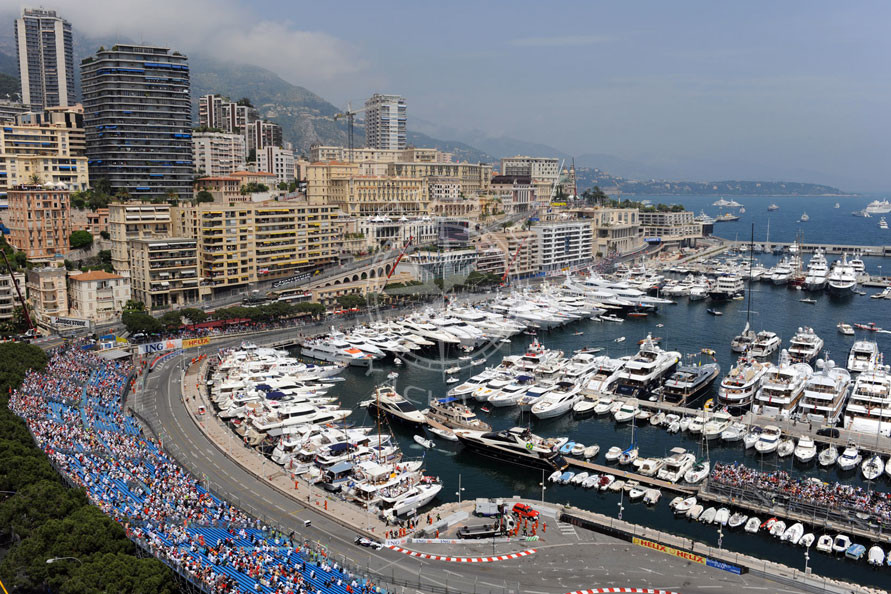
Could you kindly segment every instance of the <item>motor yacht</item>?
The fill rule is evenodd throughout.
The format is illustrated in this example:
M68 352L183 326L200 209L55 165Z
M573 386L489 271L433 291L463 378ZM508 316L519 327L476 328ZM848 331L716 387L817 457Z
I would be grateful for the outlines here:
M495 407L500 407L515 406L532 385L533 376L521 375L516 377L512 378L512 382L502 387L498 392L493 394L488 397L488 403Z
M726 274L718 277L715 283L708 292L708 298L715 300L729 300L743 294L745 289L744 279L734 274Z
M697 484L701 482L709 475L710 469L710 462L707 460L698 460L684 475L684 482L691 484Z
M836 463L842 471L848 471L852 470L858 466L862 461L862 457L857 446L850 442L848 445L837 459Z
M531 433L527 428L515 427L507 430L488 432L464 430L457 430L455 433L461 443L478 454L500 461L550 470L562 470L568 465L556 449L554 441L545 439Z
M825 251L821 248L817 248L810 260L808 265L803 288L809 291L819 291L824 289L828 281L828 264L825 255Z
M718 404L734 409L744 409L750 406L759 387L763 376L767 369L767 365L747 357L741 357L727 375L723 378L719 388L717 400Z
M373 398L360 403L360 407L365 407L372 411L376 411L382 414L411 425L425 425L427 421L425 416L410 402L399 394L390 386L382 386L375 389L374 397Z
M855 342L851 348L848 359L847 368L851 373L860 373L876 369L880 357L877 344L871 341L860 340Z
M682 479L687 471L691 469L695 462L695 456L684 449L680 447L670 449L669 456L665 458L664 464L657 472L657 478L670 482L675 483Z
M788 349L788 354L792 362L798 362L809 363L818 356L824 345L824 341L809 327L799 327L797 332L790 341Z
M782 418L789 418L794 412L803 393L806 384L813 374L813 369L806 363L793 363L787 351L783 350L777 364L768 363L767 368L753 402L753 413Z
M695 400L706 391L720 374L720 366L716 363L708 363L703 365L686 364L678 366L674 372L666 379L661 388L660 395L665 402L676 403L679 407Z
M719 438L724 431L732 424L733 418L727 411L717 411L712 416L703 426L701 432L703 438L707 440L711 440Z
M596 357L596 362L592 372L585 381L585 386L586 390L596 395L606 396L614 393L615 386L622 368L627 361L623 359L616 359L605 356Z
M879 368L859 374L856 380L844 412L844 427L849 430L867 434L891 435L891 377L887 366L880 366Z
M839 322L836 327L840 333L847 336L851 336L855 335L855 331L852 325L843 322Z
M617 423L623 423L628 422L635 418L640 411L638 406L629 402L625 402L613 413L614 419Z
M681 353L674 351L663 351L649 333L641 344L640 350L628 361L620 371L616 384L616 393L621 394L642 397L647 395L658 386L662 379L674 370L681 358Z
M828 289L830 294L844 296L852 294L857 286L857 279L856 272L853 266L848 262L845 254L843 254L842 259L835 262L827 276Z
M749 355L757 359L763 360L772 356L779 348L782 341L776 333L769 331L762 330L756 334L755 340L749 351Z
M817 447L813 439L809 436L802 436L798 441L794 451L794 455L797 460L803 464L811 462L817 455Z
M431 400L428 407L424 414L428 419L439 423L451 429L465 429L481 431L488 431L492 428L486 423L479 419L476 414L465 405L456 397L448 397L444 398Z
M333 339L328 336L306 340L301 346L301 355L315 359L336 363L345 363L351 366L369 367L375 359L379 360L380 356L365 352L342 339Z
M811 422L831 425L835 425L839 420L844 402L851 384L851 378L849 372L843 368L836 367L833 361L817 360L817 370L805 384L804 392L798 404L798 415L800 419Z
M460 399L465 400L473 397L474 392L481 387L486 385L489 381L495 377L495 372L487 369L453 388L448 391L448 395L456 397Z
M772 425L767 425L762 431L759 438L754 447L757 452L763 455L775 452L779 446L781 434L780 428Z
M496 375L485 384L476 389L471 396L478 402L488 402L490 397L497 396L503 388L509 385L513 382L513 377L506 375Z
M783 258L773 269L770 277L771 281L774 285L783 285L788 283L791 279L794 272L793 266L790 260Z
M720 436L723 442L732 443L741 441L747 433L746 425L741 422L735 422L730 424L727 428L722 431Z
M531 408L531 413L541 419L552 418L560 416L568 412L575 403L582 398L579 385L569 382L560 380L555 387L537 401Z

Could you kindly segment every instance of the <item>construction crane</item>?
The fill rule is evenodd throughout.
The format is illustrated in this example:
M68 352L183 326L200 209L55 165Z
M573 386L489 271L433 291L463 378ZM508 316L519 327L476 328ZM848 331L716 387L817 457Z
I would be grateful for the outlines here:
M390 270L387 275L386 279L387 283L392 276L401 260L404 256L408 248L411 244L413 240L413 236L410 236L408 240L405 244L397 257L394 262Z
M345 111L340 113L336 113L333 117L335 121L344 118L346 118L348 122L348 142L349 156L348 161L353 162L354 138L354 116L359 113L363 112L367 109L364 107L354 110L351 107L351 103L348 103Z
M36 330L34 325L30 317L26 303L23 297L18 283L4 250L0 250L3 256L4 261L16 291L18 298L23 310L23 314L27 323L29 331L33 331Z
M523 247L524 247L526 240L524 239L520 244L512 258L509 261L506 267L504 274L501 279L500 286L505 286L510 283L508 283L508 279L510 271L520 254Z

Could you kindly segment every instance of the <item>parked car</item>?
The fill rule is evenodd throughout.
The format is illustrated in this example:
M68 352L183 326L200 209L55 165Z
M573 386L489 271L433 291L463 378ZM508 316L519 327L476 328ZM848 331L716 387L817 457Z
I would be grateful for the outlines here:
M820 436L834 438L840 438L840 432L837 428L825 427L817 430L817 435Z

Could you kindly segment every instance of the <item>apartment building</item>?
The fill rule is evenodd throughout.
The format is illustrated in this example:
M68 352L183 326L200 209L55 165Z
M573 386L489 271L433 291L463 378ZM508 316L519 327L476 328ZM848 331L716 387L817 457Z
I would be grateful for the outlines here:
M508 230L503 232L487 233L479 238L476 246L478 254L477 270L481 272L503 275L509 269L509 278L523 278L536 275L540 270L538 235L532 230L521 231Z
M281 147L283 144L283 133L280 125L262 120L257 120L248 124L245 129L245 135L248 152L253 150L258 152L267 147Z
M439 236L439 221L430 217L405 217L374 216L355 219L357 233L361 235L361 248L367 249L376 248L384 248L388 249L401 248L411 238L414 245L421 245L435 242Z
M75 103L75 89L73 53L72 29L69 22L57 16L55 11L40 9L24 9L20 18L16 19L14 28L23 102L30 105L32 109L41 109L45 107L66 106Z
M557 182L560 175L560 166L559 159L553 158L534 157L526 156L515 156L501 159L501 175L507 175L522 176L550 181L552 183Z
M574 211L579 216L591 221L593 237L592 248L595 257L606 257L611 255L627 253L640 248L643 244L640 231L639 211L635 209L607 208L598 207L581 209Z
M447 163L453 161L453 155L447 152L443 152L433 148L418 148L410 147L403 149L398 149L354 148L351 154L349 147L315 145L310 148L310 161L314 162L329 161L342 161L358 163L367 162L390 163L402 162L413 163Z
M85 230L89 232L97 238L104 232L108 232L108 218L109 212L108 208L100 208L95 211L87 210L71 209L70 214L72 231L81 230Z
M6 99L0 99L0 122L14 121L17 116L30 111L30 105Z
M132 202L128 203L113 203L109 205L108 228L111 242L112 264L114 271L124 276L130 276L130 241L138 239L161 239L171 236L171 223L170 206L166 204L156 204Z
M181 307L200 302L201 293L198 264L197 244L194 239L170 237L162 239L133 239L130 243L130 281L132 298L143 303L150 310Z
M199 97L199 126L204 128L219 129L226 133L240 134L244 136L245 132L250 124L260 119L258 111L252 106L233 102L226 97L214 94Z
M400 96L374 93L365 103L365 120L366 146L373 149L394 150L404 149L406 145L406 103L405 98Z
M5 322L13 318L15 308L20 305L16 289L12 279L9 274L5 274L0 277L0 323ZM25 274L18 272L14 272L13 276L24 298L26 291L26 285Z
M27 271L26 275L27 301L32 311L35 323L48 327L52 324L52 317L66 317L69 313L67 283L67 270L63 267L49 267L34 268Z
M334 206L313 204L295 197L291 200L256 203L246 202L226 204L209 203L185 205L172 209L174 234L196 240L200 275L209 291L219 293L265 280L286 277L305 270L313 270L336 262L340 247L337 237L339 232L335 222L337 212Z
M239 134L210 132L194 132L192 138L194 170L197 175L215 177L228 175L235 172L244 170L246 166L247 149L244 136Z
M69 240L71 232L70 207L70 194L68 190L49 186L17 186L8 191L9 212L8 217L10 230L9 243L25 253L29 260L47 260L59 255L67 254L69 250Z
M294 151L291 149L287 149L276 146L269 146L257 150L256 155L256 164L258 171L271 173L275 175L278 183L290 183L296 180Z
M307 169L307 196L311 204L321 204L337 206L343 216L353 217L383 215L394 216L420 216L429 214L429 198L426 180L419 177L376 176L359 174L359 165L350 163L336 162L312 163Z
M117 44L109 49L101 48L95 55L82 60L81 67L85 127L90 170L94 178L106 178L114 190L125 189L135 198L166 198L170 193L183 197L191 197L194 168L192 160L192 125L190 95L190 73L187 58L178 52L162 47Z
M516 214L533 210L538 206L535 197L535 191L530 177L521 175L498 175L492 177L490 189L492 194L500 201L505 214Z
M108 273L102 270L85 272L68 277L69 313L74 317L89 320L95 323L102 323L114 320L120 316L126 303L130 298L130 279L120 275Z
M538 245L540 268L542 272L551 272L581 266L592 262L592 227L589 221L568 220L562 221L541 222L532 227L532 231L536 234Z
M39 183L64 187L72 191L81 191L88 188L89 180L83 123L83 112L80 105L72 107L57 107L38 112L27 112L18 115L14 121L0 125L0 195L16 185Z
M703 237L702 223L695 221L694 212L682 211L680 212L640 212L639 216L641 232L645 241L658 241L675 244L685 247L695 246L696 240Z
M485 164L457 163L432 163L419 162L415 163L391 163L387 165L387 175L398 177L425 178L442 179L446 178L456 180L459 185L459 193L466 197L487 193L490 189L490 181L492 177L492 166Z

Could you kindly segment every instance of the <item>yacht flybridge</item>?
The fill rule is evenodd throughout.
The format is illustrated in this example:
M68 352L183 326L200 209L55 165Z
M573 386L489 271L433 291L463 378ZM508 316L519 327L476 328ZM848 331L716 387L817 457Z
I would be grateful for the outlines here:
M664 351L657 345L649 333L641 344L639 352L625 363L624 367L620 370L616 384L616 393L641 397L647 395L659 385L662 379L671 373L681 359L681 353L674 351Z

